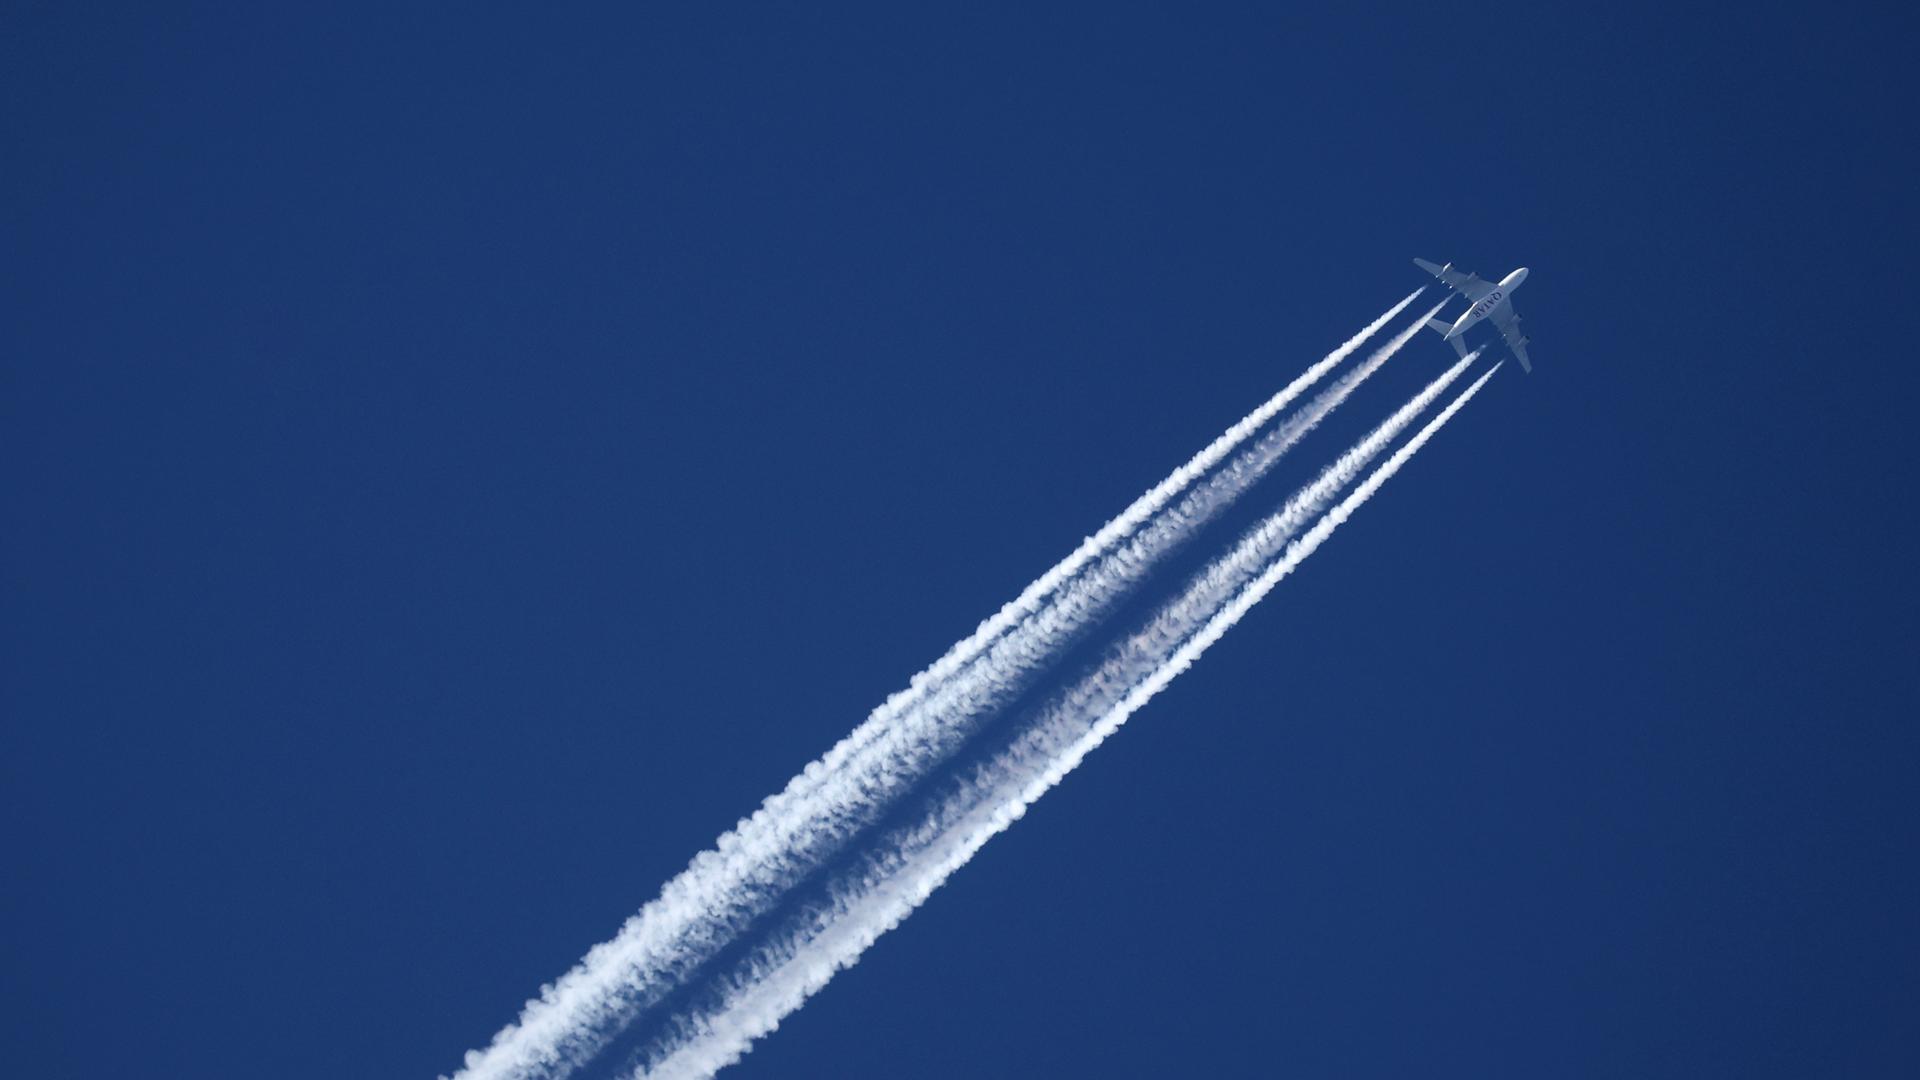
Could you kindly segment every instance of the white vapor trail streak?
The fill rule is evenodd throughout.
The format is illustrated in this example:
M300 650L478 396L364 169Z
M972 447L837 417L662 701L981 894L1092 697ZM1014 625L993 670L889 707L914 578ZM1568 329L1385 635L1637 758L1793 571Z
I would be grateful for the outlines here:
M1416 290L1301 375L1145 494L874 711L861 725L699 856L610 940L594 947L576 967L542 991L485 1051L470 1052L458 1080L550 1080L569 1074L597 1053L629 1019L714 954L791 885L868 821L875 809L966 736L968 724L1018 690L1016 684L1148 572L1153 564L1262 476L1276 460L1414 335L1425 318L1395 337L1272 433L1241 450L1247 440L1402 312L1425 290ZM1233 460L1201 486L1193 483L1231 455Z
M1287 540L1399 434L1478 356L1477 350L1444 373L1247 535L1232 553L1217 561L1094 672L1055 701L1007 748L976 768L918 824L887 837L857 872L839 879L826 902L806 913L791 930L762 946L723 987L721 1005L703 1015L682 1016L639 1074L654 1080L706 1076L734 1061L882 935L906 917L993 836L1002 831L1144 704L1186 669L1314 551L1422 447L1498 371L1499 364L1484 374L1297 540Z
M1421 329L1421 319L1379 348L1370 357L1161 514L1148 522L1118 549L1094 562L1033 614L997 639L983 654L872 739L836 774L829 776L768 841L752 874L737 881L723 908L708 909L713 924L730 923L735 931L869 823L889 802L972 736L981 722L1001 710L1118 600L1128 594L1166 556L1257 482L1287 450L1305 436Z

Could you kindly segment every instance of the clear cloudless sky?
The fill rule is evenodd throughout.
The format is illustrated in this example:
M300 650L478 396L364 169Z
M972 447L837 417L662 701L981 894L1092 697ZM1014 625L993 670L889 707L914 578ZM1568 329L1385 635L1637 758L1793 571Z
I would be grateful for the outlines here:
M1193 670L737 1068L740 1077L1920 1075L1914 494L1915 18L1904 5L948 5L15 4L0 19L0 612L0 818L5 824L0 1039L8 1076L427 1077L450 1069L741 815L1139 491L1421 281L1413 255L1500 275L1522 264L1535 374L1510 367L1325 548ZM1297 480L1451 357L1420 337L1288 466Z

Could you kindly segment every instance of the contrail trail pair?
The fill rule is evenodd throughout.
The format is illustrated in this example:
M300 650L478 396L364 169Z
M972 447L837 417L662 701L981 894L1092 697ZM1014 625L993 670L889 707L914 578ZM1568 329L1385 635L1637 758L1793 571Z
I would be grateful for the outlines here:
M519 1021L500 1032L486 1052L469 1053L462 1077L559 1077L593 1057L624 1024L720 949L788 888L872 820L878 809L964 740L974 722L1000 705L1167 554L1267 472L1274 462L1419 331L1423 317L1271 433L1243 450L1241 445L1411 304L1418 289L1228 430L1123 512L875 711L868 720L696 859L610 941L595 947L579 965L528 1004ZM1203 485L1192 484L1231 455L1233 459Z
M865 950L880 934L895 926L989 839L1003 829L1159 690L1182 672L1329 536L1484 385L1499 366L1484 374L1332 511L1326 506L1479 356L1477 349L1437 378L1246 535L1229 554L1215 561L1144 627L1111 652L1105 663L1047 706L1012 745L978 767L916 825L889 835L856 871L837 881L825 903L791 921L791 928L763 945L721 986L717 1008L677 1018L670 1033L654 1046L637 1074L653 1078L706 1076L734 1061ZM1303 525L1325 511L1313 530L1289 544Z
M871 822L898 795L964 744L986 719L998 714L1163 560L1262 478L1283 454L1315 427L1418 332L1417 323L1376 350L1369 358L1164 511L1149 520L1115 550L1101 556L919 702L896 716L893 725L876 733L813 791L801 813L789 813L780 823L786 831L772 835L759 872L740 884L779 895ZM744 918L758 912L751 902L754 893L737 891L730 898Z

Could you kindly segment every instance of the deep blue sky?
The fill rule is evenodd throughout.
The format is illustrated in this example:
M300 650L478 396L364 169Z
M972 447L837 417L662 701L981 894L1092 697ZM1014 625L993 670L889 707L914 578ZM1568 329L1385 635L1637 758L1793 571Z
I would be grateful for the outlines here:
M8 1072L24 1076L429 1076L451 1067L722 830L1136 493L1416 284L1415 254L1497 275L1524 263L1536 374L1508 370L1270 603L738 1069L737 1076L1913 1076L1920 1048L1913 476L1914 18L1798 4L1729 9L1421 5L1381 16L1181 6L595 6L498 14L461 5L122 5L123 9L17 4L0 26L0 470L4 470L3 1021ZM1420 339L1301 458L1302 471L1438 370L1449 351Z

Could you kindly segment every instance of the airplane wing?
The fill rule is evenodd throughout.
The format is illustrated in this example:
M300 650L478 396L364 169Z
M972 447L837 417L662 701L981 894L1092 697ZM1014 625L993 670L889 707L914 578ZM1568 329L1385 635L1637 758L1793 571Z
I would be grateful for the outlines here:
M1467 298L1471 302L1476 302L1494 289L1495 284L1478 278L1476 274L1457 271L1449 264L1442 266L1423 259L1415 258L1415 264Z
M1531 373L1530 360L1526 350L1529 340L1522 331L1520 318L1509 303L1503 301L1489 316L1490 320L1494 321L1507 345L1526 373Z

